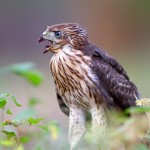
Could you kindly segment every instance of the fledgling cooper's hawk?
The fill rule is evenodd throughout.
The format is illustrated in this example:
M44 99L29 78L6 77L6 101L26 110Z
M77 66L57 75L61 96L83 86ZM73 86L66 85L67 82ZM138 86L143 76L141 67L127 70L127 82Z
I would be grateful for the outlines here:
M58 102L61 109L65 114L69 116L69 138L71 146L71 149L73 149L77 143L84 134L86 130L85 123L87 111L91 113L92 121L92 126L100 126L105 128L107 125L107 118L105 113L107 109L118 109L123 110L129 107L135 106L135 100L139 98L139 95L136 86L130 81L128 76L123 68L116 60L101 49L92 44L89 40L86 31L83 27L78 24L74 23L63 23L65 24L60 24L48 26L46 30L40 38L39 42L46 40L48 40L50 44L45 47L44 53L50 51L54 53L54 54L50 61L50 67L53 78L55 83Z

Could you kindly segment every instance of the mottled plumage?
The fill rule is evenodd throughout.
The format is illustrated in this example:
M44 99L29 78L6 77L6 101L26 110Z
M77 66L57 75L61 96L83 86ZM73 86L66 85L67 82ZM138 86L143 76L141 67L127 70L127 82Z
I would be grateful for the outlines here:
M116 109L123 110L129 107L135 106L135 100L139 98L139 95L136 87L130 80L126 72L123 68L115 59L110 56L105 52L94 45L89 41L86 30L78 24L68 23L64 24L60 24L51 26L48 26L46 30L40 38L39 42L46 40L50 41L50 45L47 45L43 53L50 51L54 53L54 54L50 61L50 67L53 78L55 83L58 102L61 109L65 114L69 116L69 138L72 150L84 134L86 130L85 124L86 118L86 114L90 111L92 118L92 126L100 126L106 128L107 126L107 120L106 113L107 109Z

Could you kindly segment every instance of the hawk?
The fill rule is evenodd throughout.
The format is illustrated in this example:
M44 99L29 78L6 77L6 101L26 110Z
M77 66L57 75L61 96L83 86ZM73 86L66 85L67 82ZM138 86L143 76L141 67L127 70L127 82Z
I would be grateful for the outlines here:
M71 150L75 147L78 142L85 133L86 131L86 117L89 112L91 114L92 122L92 127L99 126L105 130L107 127L107 116L106 114L107 110L112 110L116 109L123 110L129 107L132 107L136 105L135 102L139 98L139 94L136 86L130 80L126 72L122 66L112 57L100 48L99 48L90 42L85 28L78 24L74 23L65 23L49 26L47 28L43 33L38 42L46 41L45 40L49 41L49 45L46 45L43 54L49 51L53 53L53 55L50 61L50 69L55 83L57 98L60 108L65 115L69 116L69 141L71 146Z

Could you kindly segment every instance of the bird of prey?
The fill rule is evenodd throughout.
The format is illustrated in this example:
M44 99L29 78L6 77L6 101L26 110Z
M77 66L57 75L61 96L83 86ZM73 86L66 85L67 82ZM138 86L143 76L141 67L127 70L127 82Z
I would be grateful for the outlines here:
M87 32L84 27L76 23L65 23L49 26L47 28L43 33L38 42L49 41L49 45L46 45L43 54L49 51L53 53L53 55L50 61L50 67L51 71L55 84L58 103L63 113L69 116L69 141L71 146L71 150L74 148L80 139L86 132L86 117L87 113L91 113L92 123L92 127L99 126L103 128L107 128L107 116L106 114L107 110L112 110L116 109L123 110L129 107L132 107L136 105L135 102L139 98L139 94L136 86L130 80L126 72L122 66L112 57L100 48L91 43L88 37Z

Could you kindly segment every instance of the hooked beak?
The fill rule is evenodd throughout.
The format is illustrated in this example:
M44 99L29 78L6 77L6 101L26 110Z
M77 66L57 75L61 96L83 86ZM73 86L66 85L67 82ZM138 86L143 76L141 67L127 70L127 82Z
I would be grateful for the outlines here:
M41 35L39 39L39 43L40 43L45 40L42 35Z
M40 42L38 43L40 43L47 40L48 41L50 42L50 45L46 45L44 50L43 53L44 54L48 52L49 50L50 52L50 48L54 45L54 42L50 40L44 38L43 35L41 35L38 41Z

